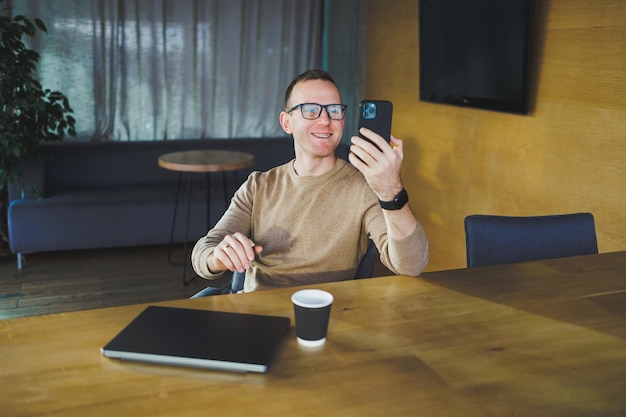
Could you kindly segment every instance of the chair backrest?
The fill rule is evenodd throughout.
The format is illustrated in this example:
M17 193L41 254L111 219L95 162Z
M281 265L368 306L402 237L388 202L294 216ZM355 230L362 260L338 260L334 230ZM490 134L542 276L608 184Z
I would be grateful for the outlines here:
M360 263L355 275L354 279L368 278L372 277L375 264L376 260L379 256L378 251L373 241L369 239L367 248L365 253Z
M467 266L471 267L528 261L598 253L597 242L594 219L592 213L574 213L568 214L537 216L509 216L487 215L471 215L466 217L464 223L466 239L466 246Z

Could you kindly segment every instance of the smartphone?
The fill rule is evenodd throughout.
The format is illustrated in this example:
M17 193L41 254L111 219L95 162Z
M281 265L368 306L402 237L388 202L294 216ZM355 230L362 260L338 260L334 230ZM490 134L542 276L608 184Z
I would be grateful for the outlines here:
M393 106L390 101L382 100L362 100L359 105L359 119L358 128L365 127L373 131L381 136L388 142L390 142L392 120ZM360 137L366 139L359 133Z

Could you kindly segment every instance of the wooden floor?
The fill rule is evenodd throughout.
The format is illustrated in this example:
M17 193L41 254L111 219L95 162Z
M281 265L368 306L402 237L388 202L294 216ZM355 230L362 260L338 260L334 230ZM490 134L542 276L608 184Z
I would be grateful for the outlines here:
M199 278L186 285L182 284L182 266L170 266L168 260L168 246L140 247L27 254L22 271L17 269L15 256L0 256L0 319L53 313L183 298L187 298L208 285L208 281ZM179 257L182 253L182 249L173 253ZM188 269L187 274L195 275Z

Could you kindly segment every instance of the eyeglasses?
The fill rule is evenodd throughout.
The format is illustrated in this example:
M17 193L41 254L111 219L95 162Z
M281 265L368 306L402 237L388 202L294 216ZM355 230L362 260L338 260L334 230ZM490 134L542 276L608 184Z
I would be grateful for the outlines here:
M344 118L347 105L343 104L334 104L322 105L315 103L303 103L294 106L285 112L289 113L295 110L295 109L300 108L303 118L310 120L313 120L319 118L323 109L325 109L330 119L337 120L341 120Z

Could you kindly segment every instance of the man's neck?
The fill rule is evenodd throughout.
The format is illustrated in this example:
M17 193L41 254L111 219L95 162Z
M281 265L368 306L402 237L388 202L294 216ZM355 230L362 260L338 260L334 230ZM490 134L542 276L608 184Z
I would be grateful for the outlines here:
M318 158L296 157L294 164L294 169L299 176L317 176L322 175L331 170L334 166L337 158L333 155L323 158Z

